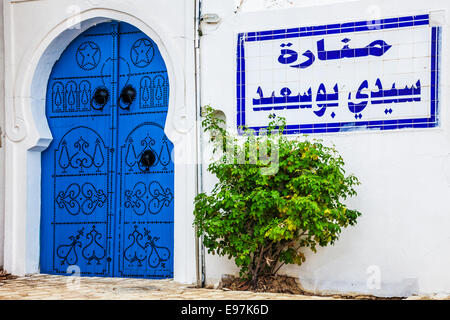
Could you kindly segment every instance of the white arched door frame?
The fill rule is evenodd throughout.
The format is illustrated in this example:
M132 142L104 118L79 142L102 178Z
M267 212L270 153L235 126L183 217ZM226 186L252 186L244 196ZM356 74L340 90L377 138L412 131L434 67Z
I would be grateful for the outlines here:
M192 225L192 210L196 187L195 144L195 110L188 110L185 106L190 104L190 98L186 94L186 78L195 76L184 73L187 53L181 52L165 31L153 21L144 20L125 12L112 9L91 9L78 13L75 18L61 21L42 38L30 43L28 53L20 61L16 72L13 76L14 57L7 55L6 81L10 80L12 85L7 85L5 90L7 133L6 145L5 204L5 270L20 275L39 272L40 235L41 167L41 152L46 149L52 139L45 113L45 101L48 78L54 64L70 42L88 28L98 23L110 20L124 21L133 25L145 33L157 44L166 63L170 84L169 110L166 122L165 133L174 144L175 179L174 248L174 279L181 282L193 283L196 277L195 234ZM6 36L5 42L12 41Z

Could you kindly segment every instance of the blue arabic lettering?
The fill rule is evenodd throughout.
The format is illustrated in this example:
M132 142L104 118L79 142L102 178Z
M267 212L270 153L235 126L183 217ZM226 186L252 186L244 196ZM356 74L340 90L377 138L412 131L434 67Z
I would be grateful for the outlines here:
M397 89L394 82L391 89L383 89L381 80L377 79L375 83L378 91L372 91L368 94L362 91L369 88L369 84L368 80L364 80L360 85L355 96L355 100L363 100L360 102L352 102L352 93L350 92L348 98L348 110L355 115L355 119L362 119L362 113L367 107L369 102L374 105L381 104L412 102L421 102L421 85L420 78L414 85L406 86L402 89ZM262 111L292 109L299 109L312 108L312 88L310 88L303 94L292 95L292 90L287 87L283 87L280 91L280 95L276 96L274 90L269 97L264 97L262 88L258 86L257 93L260 98L253 98L253 111ZM339 106L339 88L337 83L333 88L334 93L327 93L325 85L322 82L319 86L315 100L319 110L313 111L316 116L323 117L326 112L327 108ZM386 115L392 113L392 109L386 109ZM334 118L335 114L334 112L330 115Z
M392 88L388 90L383 90L382 84L380 79L377 79L376 84L378 91L376 92L371 92L371 99L378 98L382 98L378 100L372 100L371 103L374 104L380 104L397 103L421 101L421 86L420 79L416 82L415 86L413 85L410 87L407 86L403 89L397 89L395 83L393 83ZM410 96L416 96L414 97L402 98L397 98L401 97ZM393 97L398 97L396 98L391 98ZM384 98L388 97L388 99Z
M354 58L372 56L380 57L386 53L392 46L387 44L384 40L376 40L364 47L351 49L347 43L351 41L348 37L342 40L344 44L343 48L339 50L335 50L325 51L325 39L317 40L317 49L318 59L323 61L347 58ZM278 59L279 63L284 64L291 64L298 61L299 55L297 52L291 49L285 49L286 47L290 48L293 43L284 43L279 46L283 48ZM307 58L307 60L301 63L294 65L290 65L290 67L295 68L304 69L312 65L315 61L316 57L310 49L301 54Z
M337 50L325 51L324 39L317 41L318 60L331 60L347 58L355 58L360 57L375 56L379 57L385 54L392 46L388 44L382 40L376 40L371 43L365 47L359 48L351 49L347 43L352 40L346 38L342 40L345 44L341 50Z
M350 111L351 112L355 114L355 118L357 119L357 118L361 119L362 118L362 114L361 113L367 106L369 101L368 100L358 103L354 103L350 101L351 99L351 91L349 94L349 98L348 107ZM363 81L358 89L356 96L357 99L368 99L370 95L366 94L362 94L361 91L364 89L368 89L368 81L366 80L364 81Z
M315 57L313 53L309 50L308 50L302 55L308 58L308 60L302 63L295 65L291 65L290 67L294 68L298 68L302 69L306 68L310 66L314 63L315 59Z
M282 64L289 64L294 62L297 61L298 57L298 53L296 51L289 49L282 49L281 52L281 54L278 59L278 61ZM285 44L281 44L281 47L283 48L292 46L292 43L289 43Z
M314 112L318 117L322 117L325 113L327 108L330 107L338 107L340 103L325 103L323 102L334 101L338 101L339 99L338 85L336 84L333 89L335 93L333 94L328 94L327 95L326 90L324 83L320 84L316 98L316 101L319 108L322 108L319 110Z
M303 95L299 94L294 96L291 96L292 91L289 88L285 87L280 90L280 96L278 97L275 96L275 92L273 91L270 97L265 97L261 88L262 87L258 87L257 92L260 98L253 98L253 106L261 106L259 107L253 107L254 111L278 110L287 109L311 108L312 96L312 92L311 88L306 92ZM291 104L293 103L298 103L301 105L285 105L287 104ZM263 105L273 105L269 107L260 107Z

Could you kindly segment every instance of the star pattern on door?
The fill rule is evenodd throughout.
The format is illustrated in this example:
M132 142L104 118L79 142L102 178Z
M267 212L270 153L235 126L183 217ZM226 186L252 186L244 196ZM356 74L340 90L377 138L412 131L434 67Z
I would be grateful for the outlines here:
M77 51L76 56L77 62L80 67L85 70L91 70L97 67L98 63L99 64L101 52L97 44L91 41L85 42L81 44Z
M131 59L134 65L141 68L148 66L151 62L154 56L154 48L151 42L147 39L140 39L136 41L132 47L131 54Z

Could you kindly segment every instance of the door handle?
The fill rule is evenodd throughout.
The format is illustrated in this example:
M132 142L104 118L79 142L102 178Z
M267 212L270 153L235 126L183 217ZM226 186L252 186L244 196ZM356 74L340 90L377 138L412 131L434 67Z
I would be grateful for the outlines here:
M107 89L105 88L97 88L91 100L90 104L92 109L97 110L103 110L109 99L109 93ZM94 102L95 100L95 104L99 105L99 107L98 108L94 107Z
M149 168L154 165L154 164L156 160L155 154L150 150L145 150L141 155L140 162L141 166L145 168L146 171L149 171Z
M126 110L130 110L130 107L136 98L136 89L130 85L126 85L122 90L119 99L118 104L121 109ZM126 105L126 107L122 106L122 100Z

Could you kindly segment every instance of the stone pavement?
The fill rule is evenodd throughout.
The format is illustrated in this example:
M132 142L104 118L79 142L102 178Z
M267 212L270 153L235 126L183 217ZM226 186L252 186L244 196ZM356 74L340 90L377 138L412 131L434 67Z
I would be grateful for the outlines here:
M209 289L197 288L193 285L180 284L172 280L153 280L143 279L70 277L38 274L29 276L5 280L0 279L0 300L326 300L347 299L352 297L335 295L325 297L321 296L298 295L269 293L257 293L245 291L228 291L217 289ZM428 296L413 296L406 300L450 300L450 295L432 295ZM366 296L352 296L358 299L371 299Z
M193 285L180 284L172 280L157 280L139 279L70 277L39 274L25 277L0 281L0 300L25 300L29 299L36 300L119 300L178 300L182 299L195 300L265 300L269 299L278 300L334 299L329 297L266 293L258 293L238 291L228 291L213 289L205 289L197 288Z

